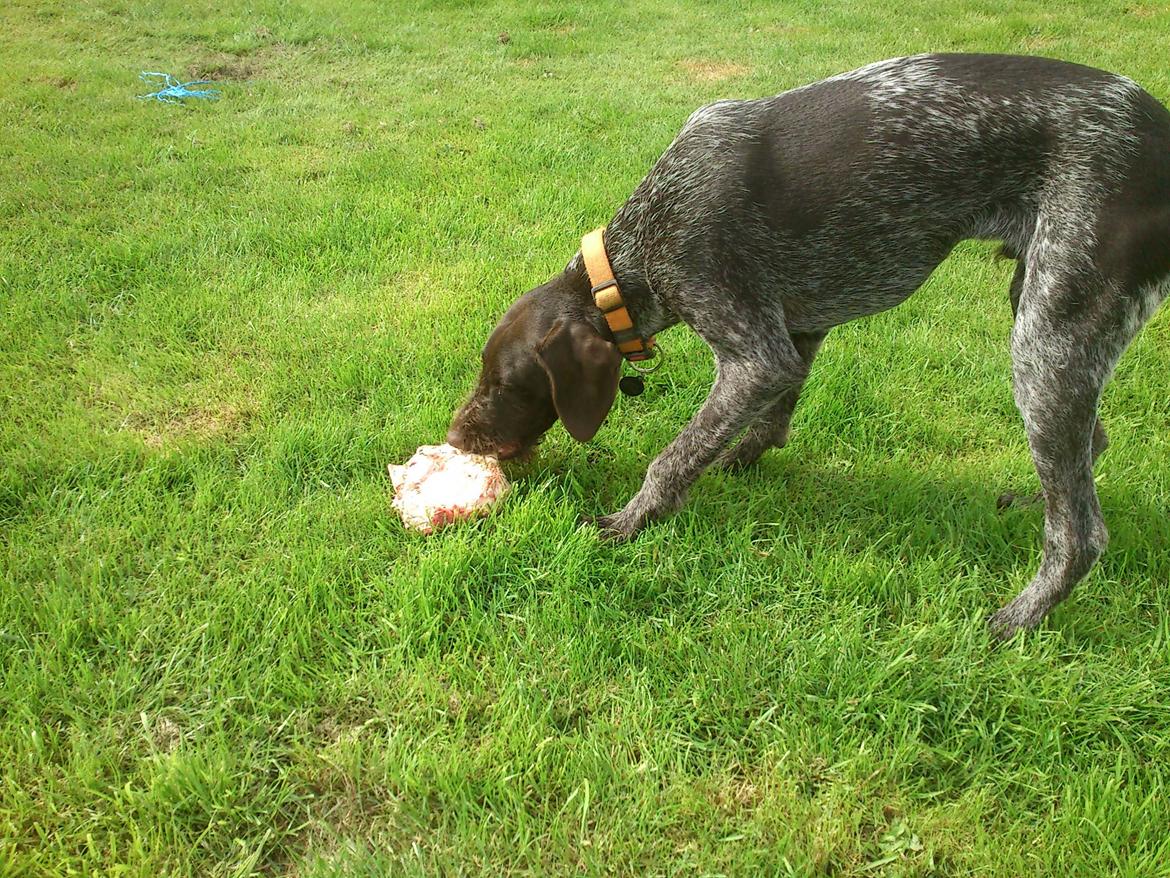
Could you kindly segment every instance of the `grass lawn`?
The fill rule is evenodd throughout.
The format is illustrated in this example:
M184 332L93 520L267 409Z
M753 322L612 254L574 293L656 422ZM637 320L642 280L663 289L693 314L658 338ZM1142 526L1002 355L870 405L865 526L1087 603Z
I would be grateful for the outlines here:
M1170 101L1170 5L1165 0L713 3L432 2L4 0L0 20L0 875L481 875L1168 876L1170 867L1170 309L1163 309L1125 355L1102 406L1112 441L1097 476L1112 543L1103 561L1043 629L1002 646L990 642L983 619L1027 583L1040 557L1041 508L995 511L996 495L1038 487L1010 390L1008 266L989 244L966 244L902 308L834 331L819 357L788 446L744 476L705 475L684 511L617 549L575 525L577 514L614 511L636 490L646 465L700 404L712 378L711 356L684 326L663 335L668 358L642 398L622 399L593 443L577 445L557 425L497 516L426 539L407 534L390 511L386 465L439 438L477 373L479 345L507 302L565 265L582 232L607 221L696 106L717 98L765 95L887 56L926 50L1018 51L1058 56L1123 72ZM137 100L140 69L216 79L223 98L182 107Z

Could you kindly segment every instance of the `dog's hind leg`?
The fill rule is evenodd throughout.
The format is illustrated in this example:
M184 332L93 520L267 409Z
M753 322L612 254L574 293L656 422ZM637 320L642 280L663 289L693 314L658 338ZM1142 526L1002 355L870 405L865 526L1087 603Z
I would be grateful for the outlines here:
M729 470L737 470L754 464L768 448L783 448L787 441L791 419L802 390L802 384L786 393L757 420L748 428L738 442L723 452L713 465ZM813 360L827 332L792 334L793 344L807 368L811 368Z
M1023 292L1026 273L1026 262L1021 258L1017 260L1010 288L1010 297L1013 319L1018 317L1020 300ZM1004 493L999 496L996 504L998 509L1004 509L1010 506L1029 506L1043 501L1045 494L1041 491L1033 494L1017 494L1013 492ZM1108 446L1108 437L1101 419L1097 417L1092 434L1092 463L1095 464L1099 456Z
M1011 284L1010 294L1013 318L1017 317L1019 309L1019 302L1023 289L1026 267L1023 260L1018 260ZM1092 460L1095 464L1101 453L1108 447L1109 441L1102 421L1098 416L1094 427L1092 439ZM1043 493L1035 495L1033 499L1037 501L1043 499Z
M1024 260L1018 260L1011 283L1010 294L1013 318L1018 316L1020 298L1022 294L1026 270L1026 266ZM1092 459L1094 464L1100 455L1108 446L1108 437L1101 419L1098 417L1094 427L1092 441ZM1037 502L1043 498L1042 493L1037 495L1032 499Z
M1099 397L1117 361L1148 314L1139 299L1103 277L1092 264L1071 268L1054 268L1036 261L1027 270L1011 340L1015 399L1023 418L1045 501L1045 531L1042 564L1029 585L989 620L1000 637L1038 624L1051 609L1066 598L1104 550L1108 538L1094 484L1092 466L1099 441L1097 413Z

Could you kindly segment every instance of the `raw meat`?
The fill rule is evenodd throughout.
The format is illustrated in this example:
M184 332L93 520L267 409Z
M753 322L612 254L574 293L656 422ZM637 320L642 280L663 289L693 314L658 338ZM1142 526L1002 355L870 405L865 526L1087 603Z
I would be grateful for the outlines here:
M406 526L426 534L455 521L486 513L492 505L506 494L509 485L496 458L482 455L466 454L448 444L421 446L405 465L392 465L388 467L395 493L393 504L400 514Z

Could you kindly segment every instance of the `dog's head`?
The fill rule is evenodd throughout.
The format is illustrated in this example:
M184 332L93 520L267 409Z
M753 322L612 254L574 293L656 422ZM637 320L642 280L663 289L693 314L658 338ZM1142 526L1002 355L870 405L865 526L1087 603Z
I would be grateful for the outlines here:
M509 458L527 454L559 417L569 434L580 441L589 441L597 431L614 403L619 379L621 356L615 344L602 337L593 325L565 304L565 297L555 281L530 291L514 303L496 326L482 352L483 364L476 388L454 417L446 440L460 450Z

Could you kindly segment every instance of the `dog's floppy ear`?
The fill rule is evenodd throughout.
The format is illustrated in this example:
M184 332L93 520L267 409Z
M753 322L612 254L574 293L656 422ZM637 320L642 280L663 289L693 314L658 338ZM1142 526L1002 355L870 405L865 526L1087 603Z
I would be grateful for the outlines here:
M616 346L603 338L587 323L560 319L556 321L537 347L537 355L550 380L555 408L567 431L577 440L584 442L592 438L609 412L617 392L622 357Z

